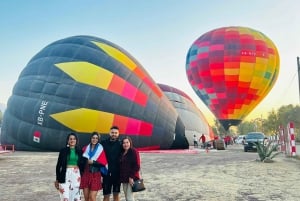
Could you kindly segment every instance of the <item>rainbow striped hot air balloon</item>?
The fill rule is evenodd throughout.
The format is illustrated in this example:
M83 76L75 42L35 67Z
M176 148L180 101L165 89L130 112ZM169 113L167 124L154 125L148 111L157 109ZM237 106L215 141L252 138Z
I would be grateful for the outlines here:
M20 75L18 80L14 87L13 93L8 102L8 106L3 119L1 142L7 144L15 144L18 150L51 150L56 151L65 145L66 135L70 132L78 132L80 143L85 144L89 142L89 134L96 130L106 137L111 126L115 125L119 126L121 135L130 135L136 147L148 149L186 148L187 144L182 144L184 136L184 126L175 109L164 94L145 70L129 53L111 42L93 36L73 36L55 42L47 46L31 59Z
M220 122L227 131L231 125L237 125L259 104L272 88L278 76L279 70L279 55L276 47L272 41L264 34L251 28L243 27L223 27L208 32L199 37L192 45L188 52L186 60L186 71L188 79L193 89Z

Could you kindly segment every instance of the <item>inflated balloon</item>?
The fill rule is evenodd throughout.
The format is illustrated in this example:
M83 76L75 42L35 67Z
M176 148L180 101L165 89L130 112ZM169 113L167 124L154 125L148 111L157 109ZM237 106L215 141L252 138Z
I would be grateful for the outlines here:
M70 132L78 133L80 143L85 144L89 142L89 134L96 130L106 137L112 125L119 126L121 135L131 136L136 147L147 149L187 148L187 144L180 143L184 137L184 126L175 109L164 94L145 70L129 53L111 42L91 36L74 36L57 41L47 46L31 59L20 75L18 80L14 87L12 95L9 99L7 109L4 116L2 129L1 142L7 144L15 144L17 150L51 150L56 151L65 145L66 136Z
M259 104L272 88L276 81L279 73L279 55L276 47L272 41L264 34L251 28L241 27L224 27L207 32L199 37L192 45L188 52L186 60L186 71L188 79L193 89L220 122L226 130L232 125L237 125Z
M168 85L162 84L158 84L158 85L176 109L179 115L182 120L185 127L185 134L188 141L189 145L194 145L194 140L193 142L194 135L196 135L198 140L203 133L206 137L206 141L210 141L214 139L214 134L207 120L203 114L197 107L193 101L187 94L180 90L174 87L172 87Z

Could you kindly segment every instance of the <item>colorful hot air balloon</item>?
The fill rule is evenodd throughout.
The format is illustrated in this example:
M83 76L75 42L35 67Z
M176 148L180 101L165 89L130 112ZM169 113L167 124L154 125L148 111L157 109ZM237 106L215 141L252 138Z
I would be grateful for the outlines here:
M241 27L223 27L208 32L199 37L192 45L188 52L186 60L186 71L189 82L196 93L212 112L227 131L231 125L237 125L259 104L272 88L278 76L279 70L279 55L276 47L272 41L264 34L251 28Z
M158 84L158 85L173 105L177 111L183 122L185 127L185 135L188 141L189 145L194 145L194 140L193 142L194 135L196 135L198 140L203 133L206 137L206 141L210 141L214 139L214 134L208 122L203 114L188 95L182 91L174 87L172 87L168 85L162 84Z
M184 126L175 109L164 94L145 70L129 53L111 42L91 36L74 36L57 41L47 46L31 59L20 75L18 80L14 87L12 95L9 99L8 104L3 120L1 142L7 144L15 144L17 150L44 150L56 151L65 145L66 135L70 132L77 132L81 144L89 143L89 134L94 131L98 131L106 137L111 126L115 125L119 126L121 135L130 135L136 147L147 149L187 148L188 144L183 144L184 132Z

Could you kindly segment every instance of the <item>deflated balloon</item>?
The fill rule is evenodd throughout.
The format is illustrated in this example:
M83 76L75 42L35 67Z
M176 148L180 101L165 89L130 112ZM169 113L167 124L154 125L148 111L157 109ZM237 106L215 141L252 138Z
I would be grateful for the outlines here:
M198 140L203 133L206 137L206 141L210 141L214 139L214 134L207 120L203 114L188 95L182 91L174 87L172 87L168 85L162 84L158 84L158 85L176 109L179 115L182 120L185 127L185 134L188 141L189 145L194 145L194 141L193 140L195 134Z
M89 134L95 131L101 132L102 137L106 137L112 125L119 126L121 135L131 136L136 147L147 149L163 149L188 147L188 145L179 143L184 135L184 126L175 109L160 89L141 65L127 52L111 42L91 36L74 36L57 41L47 46L31 59L20 75L18 80L14 87L12 96L9 98L8 105L3 121L1 142L7 144L15 144L17 150L49 150L58 151L65 143L66 137L69 132L74 132L78 133L80 144L84 145L89 142Z
M224 127L227 131L231 125L237 125L259 104L272 88L277 79L279 71L279 55L276 47L272 41L264 34L256 30L245 27L223 27L208 32L199 37L192 45L188 52L186 60L186 71L189 82L194 90L200 98L207 106Z

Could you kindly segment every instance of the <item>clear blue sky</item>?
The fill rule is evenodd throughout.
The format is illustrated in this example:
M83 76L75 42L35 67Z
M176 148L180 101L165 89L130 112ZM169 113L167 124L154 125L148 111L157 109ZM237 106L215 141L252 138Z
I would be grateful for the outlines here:
M0 1L0 53L1 57L0 64L0 103L6 104L19 75L30 59L44 47L57 40L76 35L90 35L99 37L110 41L125 49L139 61L156 82L173 86L186 92L210 121L214 118L212 114L197 96L188 82L185 71L186 54L192 43L201 35L213 29L228 26L246 26L262 32L268 36L276 45L279 51L281 62L281 67L279 77L275 85L269 94L247 118L266 117L268 112L282 105L293 104L299 104L298 80L296 56L300 56L300 17L299 13L300 1L296 0L283 1L279 0L253 0L249 1L231 0L184 0L104 0L53 0L49 1L29 0L24 1L12 0L9 1Z

